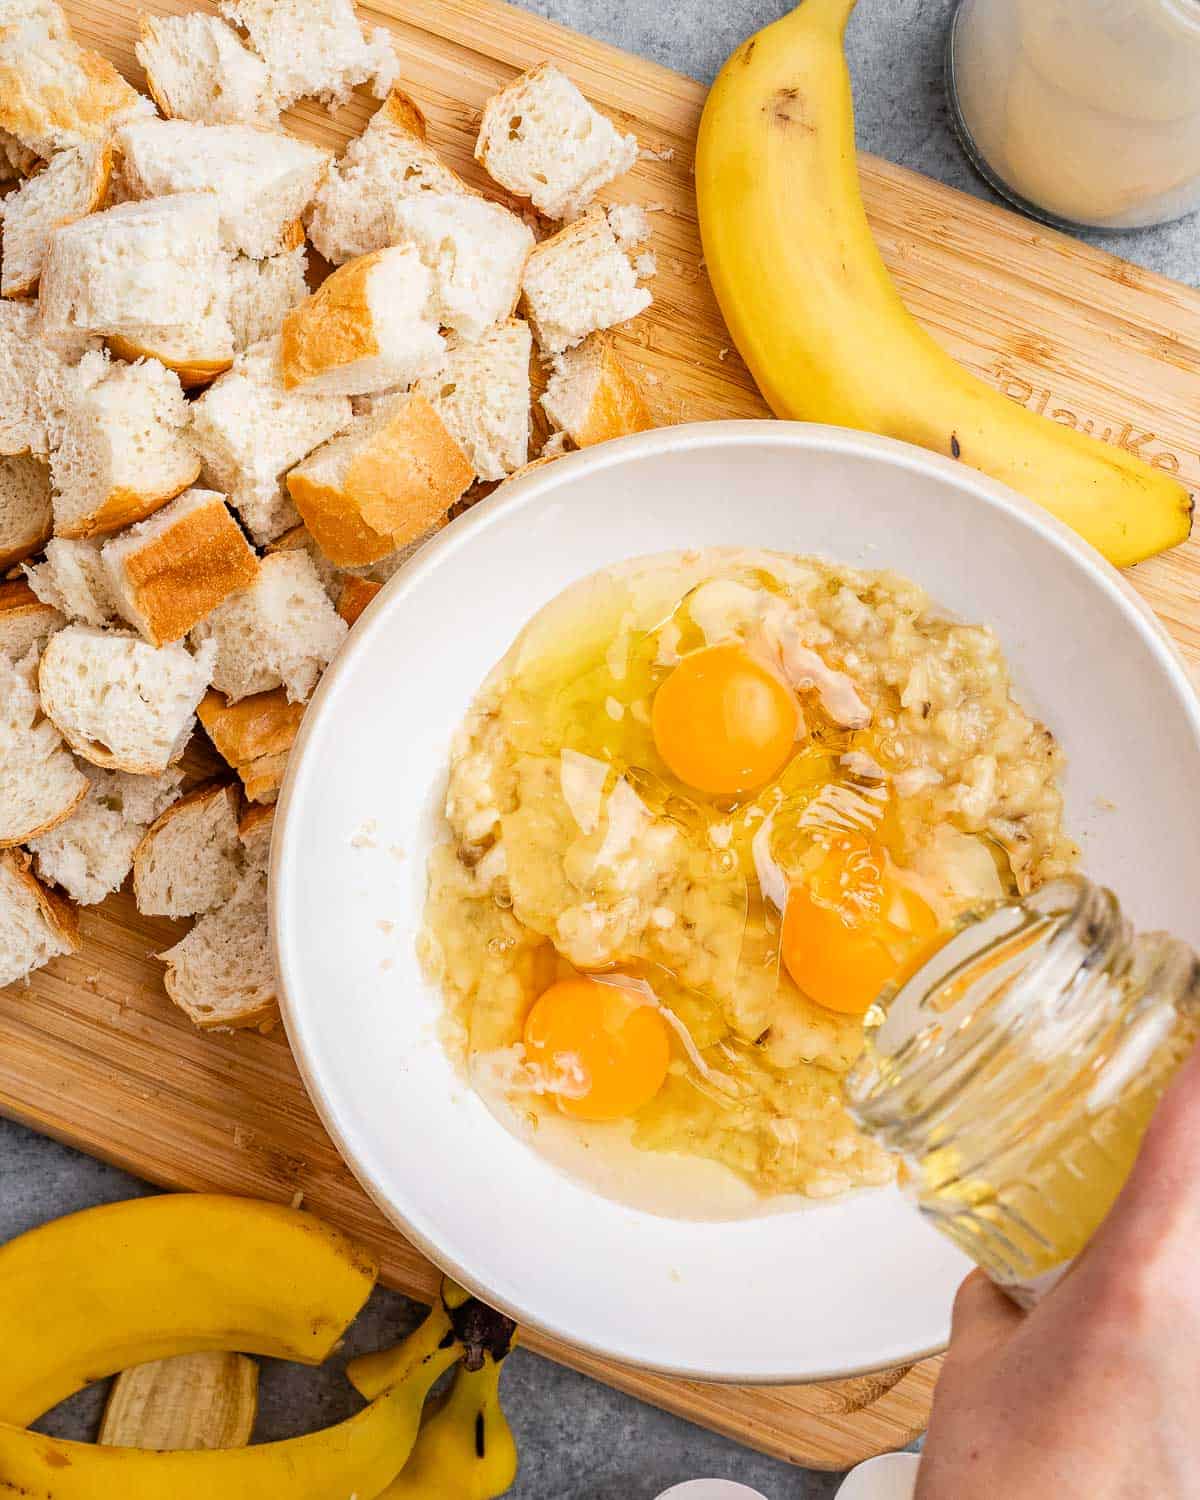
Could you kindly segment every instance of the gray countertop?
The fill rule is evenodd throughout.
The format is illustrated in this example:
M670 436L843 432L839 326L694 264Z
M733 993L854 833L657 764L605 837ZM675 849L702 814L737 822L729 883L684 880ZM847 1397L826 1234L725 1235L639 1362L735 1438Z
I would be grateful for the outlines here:
M825 1500L838 1487L836 1476L812 1474L775 1463L526 1353L517 1352L506 1376L506 1404L518 1436L523 1463L513 1500L649 1500L673 1483L702 1474L737 1479L776 1500ZM950 129L942 86L942 52L952 0L863 0L848 32L861 146L980 196L992 196L963 159ZM774 0L570 0L519 0L525 7L708 82L736 42L787 8ZM10 1123L0 1121L0 1240L65 1212L150 1191L135 1180ZM289 1436L335 1420L352 1410L347 1385L336 1369L301 1371L266 1363L260 1436ZM1158 230L1094 237L1095 243L1194 286L1200 278L1199 216ZM350 1352L391 1342L414 1322L418 1311L396 1295L377 1293L355 1331ZM48 1430L79 1438L93 1437L104 1393L93 1388L58 1410L44 1424Z

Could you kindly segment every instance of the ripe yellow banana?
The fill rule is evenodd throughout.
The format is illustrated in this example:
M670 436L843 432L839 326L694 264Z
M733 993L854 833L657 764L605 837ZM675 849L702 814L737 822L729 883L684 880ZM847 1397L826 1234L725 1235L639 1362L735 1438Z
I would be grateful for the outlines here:
M85 1211L27 1233L0 1249L0 1420L22 1427L89 1382L138 1364L202 1350L233 1350L316 1364L325 1359L356 1315L375 1284L375 1263L345 1236L310 1215L276 1205L233 1197L180 1194L139 1200Z
M304 1437L240 1449L154 1452L135 1448L115 1448L58 1440L0 1423L0 1496L37 1496L41 1500L335 1500L371 1500L390 1484L411 1453L426 1395L438 1378L465 1354L446 1309L439 1305L397 1352L391 1364L395 1382L362 1411L345 1422Z
M701 123L694 169L706 266L732 337L775 415L871 430L954 456L1020 491L1066 522L1119 566L1133 563L1185 540L1191 525L1191 498L1180 483L1132 454L1040 417L971 375L946 354L905 308L872 239L859 190L850 82L843 52L843 30L856 0L803 0L792 12L743 43L726 62L709 95Z
M475 1372L460 1366L449 1393L422 1423L412 1454L400 1473L379 1500L494 1500L510 1488L516 1477L518 1461L515 1441L500 1404L498 1389L502 1363L485 1354L483 1366Z

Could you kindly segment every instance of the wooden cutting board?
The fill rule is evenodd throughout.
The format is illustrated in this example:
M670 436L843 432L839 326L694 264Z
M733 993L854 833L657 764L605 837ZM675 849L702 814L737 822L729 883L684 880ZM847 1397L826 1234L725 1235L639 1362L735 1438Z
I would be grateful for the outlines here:
M0 994L0 1111L168 1187L231 1191L305 1203L378 1249L389 1284L428 1297L436 1276L431 1266L388 1226L343 1166L309 1105L282 1035L198 1036L165 999L152 953L174 939L174 925L140 917L126 895L83 913L84 950ZM862 166L868 209L883 250L912 308L957 357L1022 404L1128 446L1200 488L1200 294L891 165L865 157ZM695 220L690 163L703 90L691 81L492 0L372 0L364 16L393 30L402 62L401 78L430 116L432 140L460 172L484 186L470 156L478 110L489 92L542 57L560 61L595 102L637 135L650 155L609 196L652 206L657 274L654 307L622 336L660 422L767 415L751 381L731 348L703 273ZM718 1387L669 1380L614 1366L531 1335L528 1345L668 1409L796 1463L836 1469L910 1440L925 1426L937 1361L852 1381L773 1389ZM1195 542L1137 569L1132 581L1160 614L1194 667L1200 663L1200 552ZM141 84L133 54L138 0L65 0L75 30ZM305 104L290 119L296 132L338 147L361 128L373 105L358 97L335 115ZM155 0L145 8L164 13L196 8L185 0Z

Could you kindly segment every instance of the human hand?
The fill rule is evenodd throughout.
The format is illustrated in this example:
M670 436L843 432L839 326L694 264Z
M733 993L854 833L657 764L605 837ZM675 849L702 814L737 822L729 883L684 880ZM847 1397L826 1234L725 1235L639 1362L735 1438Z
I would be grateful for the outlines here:
M1065 1279L1026 1316L979 1271L968 1278L956 1298L950 1347L935 1395L930 1427L917 1482L916 1500L1083 1500L1195 1500L1200 1491L1200 1056L1198 1047L1181 1070L1157 1111L1129 1180L1105 1222Z

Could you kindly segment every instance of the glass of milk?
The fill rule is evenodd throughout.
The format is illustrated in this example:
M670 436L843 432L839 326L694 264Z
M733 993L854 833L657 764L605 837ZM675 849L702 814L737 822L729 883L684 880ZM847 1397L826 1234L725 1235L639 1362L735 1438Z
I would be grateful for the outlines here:
M1200 0L959 0L950 32L947 62L948 89L956 124L972 162L998 191L1029 213L1068 227L1127 229L1171 221L1200 208Z

